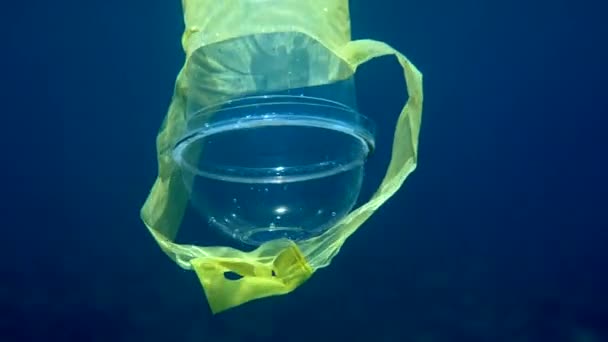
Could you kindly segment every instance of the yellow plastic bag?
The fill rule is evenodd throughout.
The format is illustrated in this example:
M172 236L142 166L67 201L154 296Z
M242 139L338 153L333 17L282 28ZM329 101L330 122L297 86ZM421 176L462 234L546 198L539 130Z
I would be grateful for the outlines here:
M262 297L289 293L309 278L315 270L329 265L345 241L360 226L390 197L397 191L407 177L416 167L418 138L422 107L422 75L406 57L385 43L371 40L351 41L348 0L182 0L186 27L182 42L186 55L185 65L178 75L173 99L157 140L159 174L141 211L143 221L163 251L184 269L193 269L199 277L212 311L216 313ZM352 77L360 64L383 55L395 55L403 69L408 91L408 99L399 116L395 131L391 161L382 183L369 201L349 214L337 224L321 235L304 241L295 242L284 239L269 241L250 253L222 246L202 247L174 243L189 197L183 176L171 155L171 150L185 130L189 112L195 107L202 107L262 90L267 91L328 84ZM292 55L297 50L307 57L306 62L289 77L278 77L265 80L263 89L259 89L260 82L249 69L254 55L259 53L260 43L269 40L280 41L283 48ZM224 275L228 272L236 273L242 277L233 281Z

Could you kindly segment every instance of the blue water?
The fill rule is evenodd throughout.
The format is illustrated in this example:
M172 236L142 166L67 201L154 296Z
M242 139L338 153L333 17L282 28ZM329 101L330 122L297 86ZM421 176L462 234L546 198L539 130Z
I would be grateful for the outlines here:
M31 2L5 11L4 65L4 186L5 208L0 265L0 341L461 341L608 341L608 253L606 119L606 12L601 1L399 1L352 2L353 37L382 39L405 53L424 72L425 94L419 166L399 192L349 240L333 263L290 295L258 301L212 317L195 274L179 268L161 252L139 219L139 210L156 176L155 138L167 108L183 57L180 44L182 14L179 1L110 1L56 3L44 9ZM372 193L384 173L395 119L405 97L398 64L390 57L364 65L357 76L359 110L377 122L377 149L367 169L364 195ZM184 224L200 219L190 210Z

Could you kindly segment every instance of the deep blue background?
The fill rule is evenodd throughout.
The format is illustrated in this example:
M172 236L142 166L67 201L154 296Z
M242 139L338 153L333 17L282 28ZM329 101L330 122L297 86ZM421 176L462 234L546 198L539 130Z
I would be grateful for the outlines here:
M183 27L179 1L114 1L68 2L40 7L32 1L4 11L4 131L4 215L0 270L0 341L72 340L77 341L330 341L608 341L608 240L606 124L608 120L605 9L600 1L392 1L384 0L351 2L353 37L382 39L405 53L424 72L425 96L419 165L402 190L350 239L330 268L324 269L291 295L258 301L212 318L195 274L179 269L160 251L140 221L138 212L156 176L155 136L165 114L183 58L179 41ZM379 152L368 169L369 178L381 177L394 120L405 96L396 61L388 57L363 66L357 77L360 110L380 123Z

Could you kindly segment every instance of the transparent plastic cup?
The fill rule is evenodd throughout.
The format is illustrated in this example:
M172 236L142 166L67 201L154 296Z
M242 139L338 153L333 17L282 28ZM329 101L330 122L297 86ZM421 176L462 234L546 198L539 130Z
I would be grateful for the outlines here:
M250 245L259 245L267 241L282 238L298 241L320 235L350 212L357 200L362 184L365 162L374 145L373 123L347 105L326 99L306 96L282 95L244 97L202 110L191 117L188 134L177 143L173 151L173 157L182 170L192 204L211 225L234 239Z

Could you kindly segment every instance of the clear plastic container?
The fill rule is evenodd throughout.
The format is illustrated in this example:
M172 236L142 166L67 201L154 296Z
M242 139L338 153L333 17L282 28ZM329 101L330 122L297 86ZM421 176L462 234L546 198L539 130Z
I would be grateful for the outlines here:
M374 147L373 123L350 107L335 101L301 95L268 95L246 97L201 110L190 117L188 134L176 144L172 155L180 166L194 206L210 224L235 239L250 245L258 245L277 238L286 238L297 241L321 234L345 216L355 204L362 184L365 160ZM346 85L332 85L342 88Z

